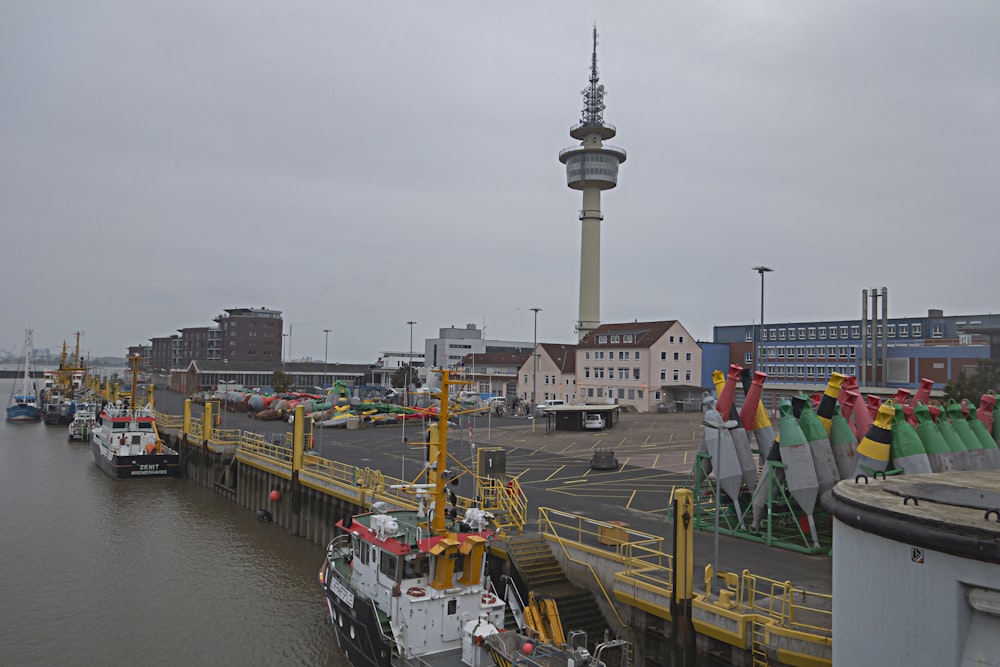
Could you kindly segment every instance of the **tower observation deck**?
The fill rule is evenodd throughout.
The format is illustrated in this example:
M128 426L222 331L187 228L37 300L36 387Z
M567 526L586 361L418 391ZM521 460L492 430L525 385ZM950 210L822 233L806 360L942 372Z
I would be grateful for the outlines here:
M563 149L559 154L560 161L566 165L567 183L569 188L583 191L583 205L579 215L582 225L579 297L579 316L576 327L579 341L600 325L600 223L603 218L600 207L601 191L616 187L619 165L627 159L625 149L603 144L604 140L614 138L617 129L603 119L605 90L599 79L597 64L597 31L595 26L593 34L593 49L589 84L583 91L584 105L580 122L570 128L570 136L581 141L579 145Z

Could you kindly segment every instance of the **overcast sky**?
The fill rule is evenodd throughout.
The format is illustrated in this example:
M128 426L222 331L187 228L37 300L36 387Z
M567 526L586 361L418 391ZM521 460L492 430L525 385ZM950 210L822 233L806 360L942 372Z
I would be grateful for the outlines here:
M760 281L752 266L767 264L765 322L859 317L862 288L888 286L890 316L985 313L998 310L1000 232L1000 3L927 0L547 2L371 2L223 0L7 0L0 4L0 349L19 351L25 326L34 328L37 347L57 347L79 329L91 355L123 355L126 347L186 327L207 325L228 306L280 309L293 329L291 356L324 358L324 328L330 328L329 361L370 362L384 350L407 350L411 319L416 349L442 326L486 325L487 338L532 340L535 306L541 342L576 342L581 194L568 189L558 151L575 143L567 132L579 119L590 65L592 26L597 23L599 72L607 91L605 118L619 129L612 143L629 151L616 188L602 196L602 321L679 319L697 339L711 340L713 325L755 322L759 317Z

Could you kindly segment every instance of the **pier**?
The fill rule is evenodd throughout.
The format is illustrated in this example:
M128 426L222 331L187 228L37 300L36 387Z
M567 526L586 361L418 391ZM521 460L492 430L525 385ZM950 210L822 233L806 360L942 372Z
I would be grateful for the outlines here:
M471 439L464 429L453 429L448 451L474 466L475 449L497 448L505 453L505 481L465 476L458 487L457 505L468 508L478 495L484 508L493 513L503 534L492 546L494 569L490 577L515 576L525 583L533 573L516 571L511 543L533 536L548 544L547 560L556 563L571 583L590 592L613 634L628 635L635 645L634 664L659 664L683 633L677 621L688 623L700 653L734 665L831 665L831 618L832 566L829 556L797 553L720 535L690 529L692 558L683 565L692 590L686 605L678 606L674 590L675 554L671 505L690 481L701 431L699 412L656 415L626 415L607 433L546 432L531 427L530 421L479 417ZM157 395L159 432L180 451L185 476L226 496L252 512L262 511L291 534L324 546L332 537L336 520L369 508L374 501L413 508L414 498L392 487L414 478L423 465L423 431L418 425L400 425L307 432L308 422L301 415L293 422L258 422L241 413L226 412L221 420L219 404L193 405L170 391ZM620 465L614 470L592 470L588 462L596 448L613 448Z

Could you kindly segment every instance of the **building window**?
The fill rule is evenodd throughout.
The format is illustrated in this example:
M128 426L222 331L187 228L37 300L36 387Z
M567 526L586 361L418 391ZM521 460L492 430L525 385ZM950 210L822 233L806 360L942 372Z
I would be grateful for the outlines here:
M590 353L589 351L585 351L585 355L584 356L585 360L590 360Z
M932 324L932 338L939 338L943 337L943 324Z
M849 351L851 361L852 360L856 359L857 351L857 346L850 346Z
M628 368L621 367L623 368L618 368L618 380L627 380L629 376L628 373Z
M667 360L667 352L665 351L661 351L661 360Z
M684 344L684 336L679 336L678 340L680 344Z
M679 371L680 370L674 369L672 374L673 380L675 382L679 381Z
M888 337L894 338L896 335L896 325L894 324L888 324L887 327Z
M624 399L625 395L625 389L623 388L619 388L618 391L618 398L620 399ZM609 387L609 395L610 397L612 391Z
M610 340L611 343L620 343L620 335L611 335Z
M604 369L599 367L594 369L594 378L597 379L603 379L604 377Z
M788 340L795 340L796 338L796 332L795 328L790 328L787 330Z
M639 361L640 359L640 351L636 350L634 353L634 360Z
M632 343L634 339L632 334L626 334L624 335L623 336L623 342L626 343Z
M902 338L908 338L908 324L899 324L898 328L899 330L899 336Z
M745 331L745 342L752 342L753 340L753 327L749 328Z
M804 347L800 346L796 348L796 356L799 358L803 358L805 355L805 351Z
M839 331L841 340L842 339L846 339L848 336L848 327L846 326L841 326Z
M602 351L597 351L596 350L594 359L597 360L603 360L604 358L604 352Z
M806 347L805 351L807 359L808 358L814 358L815 356L815 348L813 347Z
M855 338L855 339L860 337L860 326L856 325L855 325L851 327L851 338Z
M692 371L689 369L685 371L685 380L689 382L692 380Z
M753 363L753 353L749 352L747 352L744 356L744 364L747 365L752 365Z
M660 372L660 380L664 382L667 380L667 373L666 369L661 369Z
M844 359L846 359L848 355L848 347L846 346L840 346L838 349L838 354L839 358Z
M654 400L658 400L657 401L661 400L661 392L658 390L654 392Z
M598 343L601 344L606 344L607 342L607 336L605 335L602 335L598 336Z
M806 335L806 330L803 326L803 328L798 328L798 338L801 340L805 339Z
M776 349L777 348L772 347L767 349L767 359L771 360L775 359Z
M808 330L808 338L811 339L815 339L816 337L816 331L815 327L809 327Z
M633 366L632 373L632 379L635 380L639 380L640 378L640 368L634 367Z
M785 348L780 346L774 349L778 350L777 351L777 358L780 359L784 359L785 355Z
M628 395L628 399L630 400L634 400L634 397L635 391L633 388L629 388L627 393Z
M913 337L918 338L922 337L922 324L918 323L913 323L911 328L911 332Z
M644 397L644 392L642 389L638 389L640 390L637 390L637 399L641 401Z
M819 327L818 330L818 335L819 339L825 339L826 337L826 328L824 327Z
M778 332L778 339L781 340L785 340L786 334L786 330L784 329L779 329Z
M669 343L672 344L675 342L675 337L672 335L670 335L668 341L669 339Z

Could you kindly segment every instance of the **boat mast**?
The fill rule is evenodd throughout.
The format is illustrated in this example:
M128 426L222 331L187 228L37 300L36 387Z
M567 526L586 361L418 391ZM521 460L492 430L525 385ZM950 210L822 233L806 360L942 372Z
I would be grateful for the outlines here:
M445 480L443 473L447 466L447 438L451 380L449 370L441 370L441 389L438 395L439 401L438 439L437 456L434 467L433 505L434 509L431 525L431 535L443 535L446 531Z

